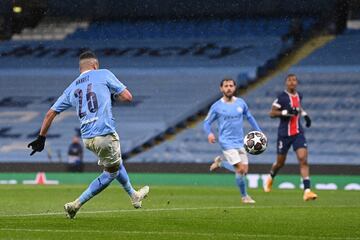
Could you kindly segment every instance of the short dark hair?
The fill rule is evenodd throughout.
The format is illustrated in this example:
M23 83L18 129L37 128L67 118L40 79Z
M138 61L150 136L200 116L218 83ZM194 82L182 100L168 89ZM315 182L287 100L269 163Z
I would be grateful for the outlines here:
M90 58L97 59L96 55L91 51L89 50L87 51L86 51L80 54L79 59L79 60L88 59L92 59Z
M297 76L295 74L291 73L287 75L285 79L285 83L290 77L296 77L297 80Z
M230 78L223 78L221 82L220 83L220 87L222 87L225 81L232 81L235 86L236 86L236 81L234 79Z

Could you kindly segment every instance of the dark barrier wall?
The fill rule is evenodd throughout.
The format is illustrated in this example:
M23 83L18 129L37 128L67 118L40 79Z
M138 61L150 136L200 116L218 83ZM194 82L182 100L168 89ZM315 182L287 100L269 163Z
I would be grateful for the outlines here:
M66 0L48 0L48 5L49 9L47 14L51 16L62 17L81 18L93 20L111 20L128 18L135 19L150 18L154 19L169 18L217 17L221 18L230 17L277 17L282 16L286 17L323 15L330 11L335 7L336 0L242 0L180 0L107 0L84 0L80 1Z

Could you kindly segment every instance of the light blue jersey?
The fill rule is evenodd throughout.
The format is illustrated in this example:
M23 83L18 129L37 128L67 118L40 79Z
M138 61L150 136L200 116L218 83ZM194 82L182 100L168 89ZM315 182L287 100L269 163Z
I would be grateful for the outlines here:
M243 140L244 136L243 129L243 117L245 116L253 128L258 131L262 131L261 130L255 119L251 114L249 110L247 105L243 99L234 97L234 101L230 103L225 102L222 98L214 103L211 107L209 112L204 122L204 129L208 136L211 132L211 124L217 120L218 125L219 137L219 141L220 145L223 150L234 149L238 149L243 147Z
M82 138L90 138L116 132L114 119L112 115L111 94L115 94L116 95L122 93L127 87L119 81L111 71L104 69L94 70L84 72L78 76L62 94L51 108L53 110L59 113L75 105L80 122L80 126Z

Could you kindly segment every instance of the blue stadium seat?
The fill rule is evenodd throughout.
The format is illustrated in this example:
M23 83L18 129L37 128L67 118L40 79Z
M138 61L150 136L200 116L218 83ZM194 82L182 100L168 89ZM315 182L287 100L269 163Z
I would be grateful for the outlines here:
M290 20L284 19L274 19L270 20L262 19L247 20L237 19L225 19L223 20L186 20L153 21L133 22L117 22L91 23L87 30L80 29L67 37L67 39L90 39L88 38L97 39L154 39L179 38L183 39L196 38L219 37L220 36L229 38L243 36L280 36L286 33L289 29ZM305 28L309 28L314 21L311 18L303 20Z
M309 163L324 164L345 164L360 165L360 149L357 145L360 141L360 125L358 119L360 107L360 77L358 52L360 45L360 34L351 33L340 36L328 45L320 49L288 71L296 73L300 81L299 90L304 94L303 107L307 110L313 121L313 125L310 129L306 129L306 136L309 144ZM218 146L208 144L202 129L202 122L193 128L186 130L174 139L131 159L132 162L195 162L210 163L215 156L222 153ZM281 92L284 87L284 74L275 78L258 88L243 96L269 140L268 150L259 156L250 156L250 164L263 163L270 164L275 161L277 128L278 120L272 120L267 115L277 92ZM292 152L287 161L292 164L298 163ZM249 124L245 123L246 131L250 130Z
M183 21L151 22L93 23L85 30L79 30L63 41L41 41L5 42L0 45L0 123L0 161L62 161L66 161L67 148L75 129L79 125L74 111L64 114L51 129L47 147L48 153L44 152L30 158L26 145L36 134L44 114L55 99L78 74L77 64L77 54L84 48L92 48L99 57L101 66L112 70L130 89L134 94L135 104L127 107L122 105L113 107L124 153L193 114L219 96L218 89L219 82L224 76L236 77L241 73L248 75L254 75L257 67L278 54L281 48L280 34L287 30L288 22L282 23L284 27L274 31L268 26L280 23L276 21L254 20L205 20L195 22ZM156 147L153 152L130 161L177 161L172 152L182 153L175 156L181 161L209 161L219 149L209 147L204 143L197 145L203 138L201 128L197 129L194 139L192 134L184 136L184 143L180 143L181 149L167 145ZM219 57L214 54L222 47L225 51L233 50L234 54ZM94 161L96 157L86 151L85 161ZM197 151L201 155L191 154L190 150ZM208 49L205 55L201 49ZM262 104L263 109L267 108L267 104ZM17 120L13 120L14 116L19 116ZM246 77L239 80L246 81ZM165 158L159 157L163 153ZM46 155L52 156L52 160Z

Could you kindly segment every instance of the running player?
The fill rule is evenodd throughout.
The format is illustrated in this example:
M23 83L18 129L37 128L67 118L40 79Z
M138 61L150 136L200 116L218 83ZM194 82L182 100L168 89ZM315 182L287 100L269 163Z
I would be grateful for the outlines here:
M302 107L302 94L296 90L298 83L297 77L293 74L289 74L285 80L286 90L279 94L276 100L273 102L270 114L270 118L280 118L280 122L278 130L277 151L277 157L276 161L272 166L270 173L264 184L264 191L270 193L274 179L278 172L283 166L286 160L287 154L291 146L296 153L297 158L300 164L300 171L303 181L304 189L304 193L303 197L304 201L313 200L317 198L316 194L310 190L309 166L307 160L308 154L306 141L303 128L300 121L300 116L304 117L306 124L305 124L308 129L311 125L311 119Z
M56 116L70 107L75 106L80 122L80 127L84 145L99 157L98 164L103 167L103 171L75 201L64 204L65 212L69 218L74 218L81 206L103 190L115 179L121 184L130 197L132 203L135 208L140 208L144 197L149 193L149 186L142 187L139 191L135 191L131 184L125 168L122 162L119 137L115 129L115 123L112 116L111 103L111 96L116 100L128 102L132 101L132 95L128 89L109 70L103 69L99 69L99 61L92 52L88 51L81 54L79 58L79 65L80 75L65 90L55 103L48 111L44 119L38 138L28 145L33 150L30 155L32 155L36 152L41 152L44 148L47 132Z
M224 96L212 105L208 114L204 122L204 129L207 135L209 144L212 144L216 142L216 138L211 129L211 124L217 120L219 136L219 143L222 149L226 161L222 161L218 155L210 167L211 172L217 168L222 167L236 173L235 174L237 187L239 187L243 203L256 203L247 193L246 188L246 175L248 171L248 160L246 152L243 146L243 140L244 136L243 129L243 117L245 116L253 128L258 131L261 131L255 119L251 114L246 103L243 99L234 96L236 89L236 82L230 78L226 78L221 81L220 90Z

